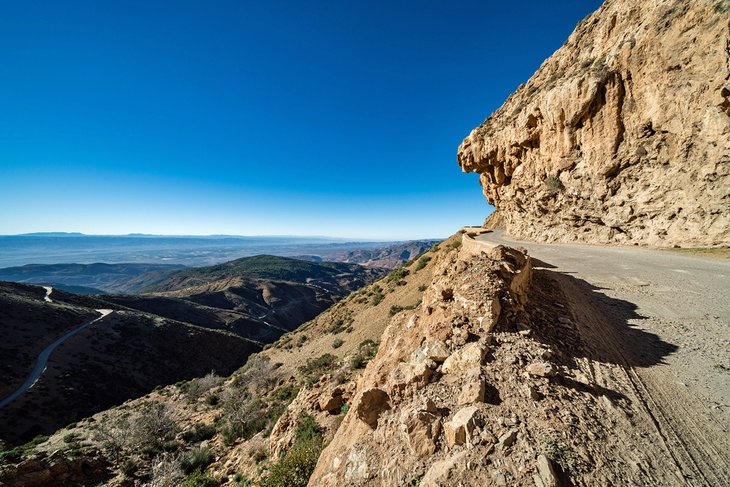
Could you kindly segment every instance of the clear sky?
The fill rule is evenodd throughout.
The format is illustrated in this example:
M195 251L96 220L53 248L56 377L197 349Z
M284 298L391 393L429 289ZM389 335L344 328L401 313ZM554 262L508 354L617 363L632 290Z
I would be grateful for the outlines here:
M570 0L508 2L439 0L303 1L182 1L15 0L0 3L0 234L46 231L76 231L101 234L140 233L169 234L289 234L390 239L448 236L464 224L479 224L490 211L474 176L461 173L455 159L457 145L561 45L580 20L602 3Z

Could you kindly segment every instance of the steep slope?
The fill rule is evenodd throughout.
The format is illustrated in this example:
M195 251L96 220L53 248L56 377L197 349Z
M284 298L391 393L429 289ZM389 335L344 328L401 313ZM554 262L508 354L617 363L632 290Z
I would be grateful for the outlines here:
M4 339L0 361L6 380L0 389L0 398L4 398L19 387L34 366L41 350L66 333L99 316L96 308L113 308L114 312L71 337L53 351L40 378L27 392L0 409L0 438L9 443L24 442L39 434L48 434L76 420L150 391L155 387L199 376L214 370L224 373L231 373L252 353L260 350L261 345L233 334L201 327L112 305L97 299L81 296L77 297L84 305L68 303L76 296L54 290L46 302L44 288L1 282L0 287L0 326Z
M0 481L12 485L32 479L43 479L53 465L64 464L70 472L64 481L68 485L106 479L108 485L126 485L125 482L168 481L167 485L178 485L186 475L180 467L180 458L202 445L214 451L215 457L206 471L218 478L226 476L233 486L235 473L254 479L276 468L278 455L291 447L293 432L300 418L315 417L318 434L328 442L345 414L340 405L323 411L318 405L319 394L339 383L350 390L354 390L354 381L375 353L378 341L393 314L401 310L416 307L433 275L434 263L455 250L450 245L441 245L373 284L360 289L254 356L227 380L210 376L162 388L146 396L85 419L55 434L46 442L7 454L14 461L0 468ZM174 425L163 444L145 434L151 411L156 411ZM94 465L106 465L100 470L92 470L86 478L75 471L79 457ZM75 297L90 304L97 298ZM292 421L293 428L288 428L286 418ZM287 410L287 405L296 397L296 401ZM36 485L50 485L40 480Z
M210 328L227 330L262 343L268 343L317 315L344 297L385 273L383 269L367 268L353 264L326 262L312 262L276 256L261 255L236 260L214 266L177 271L145 289L146 294L103 296L103 300L127 307Z
M342 263L314 263L281 257L256 256L210 267L178 271L161 281L158 287L169 291L152 295L110 295L88 296L53 290L52 302L44 301L44 288L7 283L0 286L0 324L7 337L0 365L9 379L0 392L9 393L15 390L35 364L35 358L44 347L68 331L97 316L95 309L113 309L114 313L70 339L55 351L41 380L27 393L0 411L0 419L6 420L0 430L0 438L10 442L26 441L36 434L50 432L77 419L145 393L156 387L199 376L211 371L226 375L242 365L250 354L313 317L385 271ZM39 413L31 416L22 413L30 408L38 409Z
M596 243L645 244L657 246L713 246L730 244L730 54L730 7L726 0L668 0L649 2L634 0L607 0L599 10L582 21L564 44L502 106L468 136L459 147L458 161L463 171L479 173L486 200L496 207L511 236L542 241L580 241Z

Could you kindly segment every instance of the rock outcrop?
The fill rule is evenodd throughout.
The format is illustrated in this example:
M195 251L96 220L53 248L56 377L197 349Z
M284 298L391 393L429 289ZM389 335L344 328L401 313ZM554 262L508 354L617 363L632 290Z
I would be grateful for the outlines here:
M500 325L512 320L523 306L525 285L512 286L513 281L528 282L531 271L530 260L522 252L499 246L479 255L463 247L441 259L434 271L434 280L425 292L422 304L413 312L396 314L385 332L378 353L358 381L351 408L330 444L322 454L308 485L318 486L361 485L401 485L425 475L423 485L451 485L447 479L454 477L483 486L489 479L487 470L475 466L493 449L496 442L485 422L495 394L494 387L489 387L482 371L485 363L491 361L492 331Z
M68 487L80 485L94 485L102 483L110 477L109 462L102 456L96 452L76 457L69 457L59 451L49 455L43 453L27 459L16 465L11 465L0 468L0 485L11 487L39 487L51 485L62 487Z
M457 159L463 171L479 173L486 200L495 206L510 235L541 241L574 241L665 246L717 246L730 244L730 4L725 0L668 0L649 2L637 0L609 0L597 11L583 20L561 48L545 61L533 77L460 144Z

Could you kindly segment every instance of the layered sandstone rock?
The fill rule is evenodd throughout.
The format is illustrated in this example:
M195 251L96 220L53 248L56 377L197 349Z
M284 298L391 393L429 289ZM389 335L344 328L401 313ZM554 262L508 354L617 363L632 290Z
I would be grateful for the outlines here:
M463 171L480 173L480 182L489 203L495 205L510 235L542 241L579 241L604 243L697 246L730 245L730 24L730 7L726 1L704 0L667 0L647 2L638 0L609 0L596 12L581 22L565 44L522 86L502 106L464 140L458 151L458 161Z

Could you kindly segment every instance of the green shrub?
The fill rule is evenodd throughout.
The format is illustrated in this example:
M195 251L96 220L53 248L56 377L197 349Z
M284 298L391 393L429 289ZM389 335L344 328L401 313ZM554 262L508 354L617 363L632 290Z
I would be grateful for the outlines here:
M38 435L26 444L8 450L3 442L3 451L0 451L0 463L17 463L34 451L39 444L43 443L49 439L49 437L44 435Z
M213 461L213 455L209 448L206 447L202 448L197 448L184 453L181 459L181 467L186 474L191 474L197 470L201 472Z
M545 184L551 194L559 192L564 188L562 182L558 177L554 175L549 175L545 180Z
M0 452L0 463L16 463L20 461L23 457L25 452L21 447L18 447Z
M431 259L431 257L427 256L423 256L419 258L419 259L415 269L414 272L417 272L422 269L425 268L428 263Z
M320 428L313 417L305 413L299 420L295 432L295 441L307 441L322 437Z
M259 485L263 487L305 487L315 467L320 454L323 448L323 440L319 427L311 416L305 415L299 420L295 435L295 441L293 446L282 458L271 467L268 475L260 480Z
M372 296L371 301L372 306L376 306L383 300L384 296L382 293L377 293Z
M231 422L223 429L222 434L225 446L231 446L240 438L247 440L254 436L257 433L264 430L267 425L267 421L265 417L259 414L261 412L254 412L248 420L239 422Z
M188 443L195 443L210 439L216 434L216 428L213 424L209 425L202 423L197 423L193 429L185 431L182 435L183 440Z
M235 483L236 487L249 487L253 486L253 482L249 479L243 475L239 473L236 473L233 477L233 482Z
M391 306L390 310L389 311L390 316L393 316L398 313L405 310L412 310L416 308L420 303L417 304L405 306L395 305Z
M219 404L220 403L220 399L218 395L214 394L209 394L206 398L206 403L211 406L215 406Z
M343 319L338 319L333 325L326 329L327 334L328 333L335 334L342 332L345 328L345 320Z
M409 275L410 271L404 267L399 267L401 268L396 269L389 273L386 278L386 282L395 282L400 281Z
M418 291L420 292L424 292L428 287L427 285L423 284L418 287Z
M342 346L343 342L344 343L342 339L338 338L336 338L332 343L332 347L336 349Z
M133 477L136 472L138 467L136 462L132 458L128 458L121 464L120 469L125 476L130 478Z
M421 483L423 476L424 475L418 475L412 478L411 479L411 480L406 483L402 484L402 486L400 487L419 487Z
M309 359L305 365L299 367L299 369L306 378L318 380L324 372L331 368L337 359L334 355L327 353L313 359Z
M456 239L458 240L454 240L451 244L450 242L449 246L452 249L457 249L461 247L462 243L461 239Z
M285 385L280 387L273 392L273 398L279 401L288 403L294 399L298 393L299 389L291 385Z
M359 344L357 352L350 359L351 366L356 369L363 368L377 353L378 344L372 340L368 339Z
M181 487L216 487L220 485L220 481L209 475L204 473L200 470L195 470L182 482Z
M543 450L546 456L561 467L564 473L570 474L575 473L578 465L578 461L571 447L553 436L545 439L543 442Z
M77 433L70 433L65 435L64 434L63 439L64 443L70 443L75 442L81 439L81 436Z

